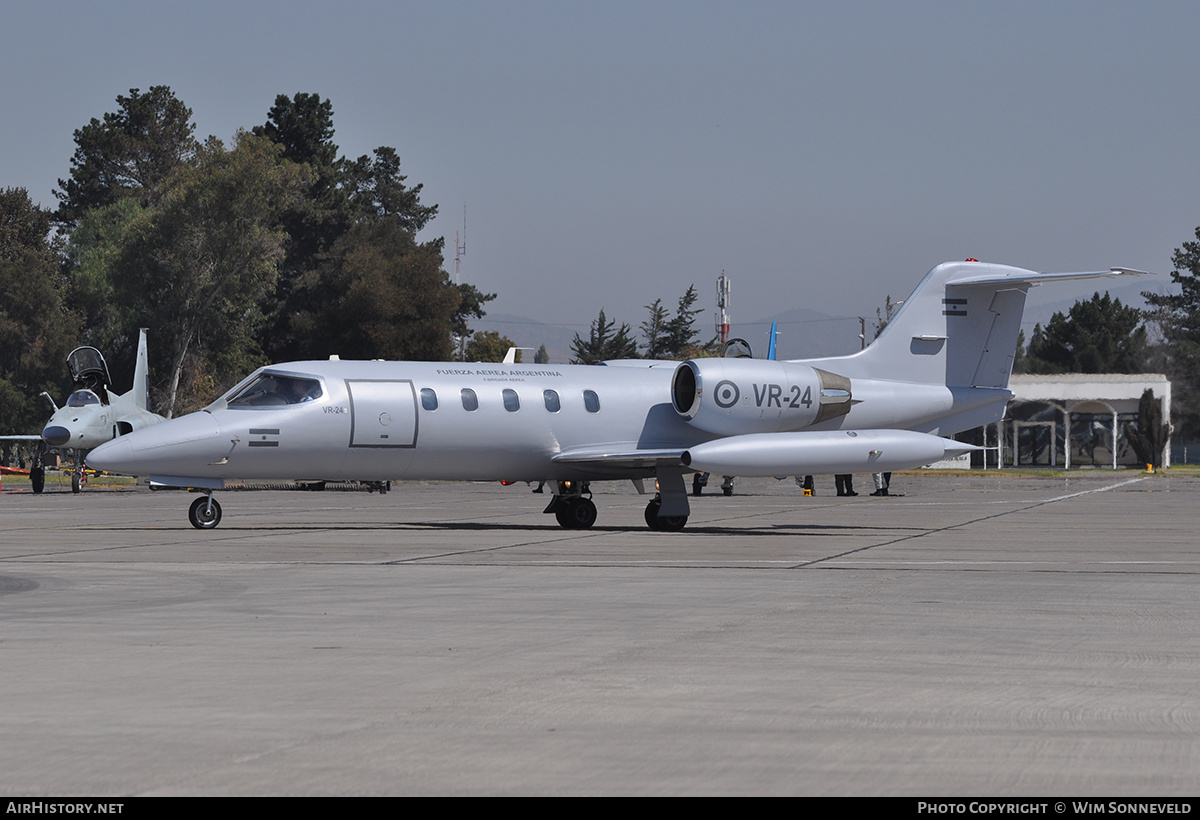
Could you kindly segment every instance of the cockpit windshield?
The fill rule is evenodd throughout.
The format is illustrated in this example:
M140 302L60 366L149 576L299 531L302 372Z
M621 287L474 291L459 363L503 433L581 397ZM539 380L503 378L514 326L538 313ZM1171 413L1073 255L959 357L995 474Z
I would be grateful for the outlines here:
M268 372L259 375L228 400L227 408L254 408L300 404L314 401L323 395L321 383L315 379L283 375Z
M67 406L72 407L81 407L91 405L98 405L102 403L96 394L90 390L83 389L73 392L69 397L67 401Z

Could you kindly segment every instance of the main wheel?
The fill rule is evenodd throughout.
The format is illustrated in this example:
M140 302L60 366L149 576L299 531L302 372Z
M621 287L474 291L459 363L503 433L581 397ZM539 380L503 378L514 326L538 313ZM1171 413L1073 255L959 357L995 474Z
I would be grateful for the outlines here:
M597 510L593 502L589 499L580 497L568 500L565 507L556 512L556 517L562 527L569 529L586 529L591 527L597 519Z
M193 527L200 529L211 529L216 527L221 519L221 507L215 499L211 499L211 510L209 506L210 497L200 496L194 500L189 509L189 520Z
M43 493L45 482L45 472L44 467L38 466L31 468L30 473L31 488L33 493L38 494Z
M688 516L658 516L661 508L661 502L660 498L655 498L646 507L644 517L649 528L656 531L671 532L678 532L684 528L688 520Z

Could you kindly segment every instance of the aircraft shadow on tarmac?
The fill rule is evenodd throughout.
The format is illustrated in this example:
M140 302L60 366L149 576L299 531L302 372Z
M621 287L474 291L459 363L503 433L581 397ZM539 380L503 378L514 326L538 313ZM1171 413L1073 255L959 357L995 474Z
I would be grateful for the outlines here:
M408 532L431 530L447 532L527 532L574 536L620 535L634 533L639 535L672 537L681 545L685 545L689 535L725 535L773 537L790 534L811 536L840 537L873 533L921 533L933 531L926 527L826 524L780 524L740 527L736 526L702 525L689 527L685 533L659 533L634 527L600 526L565 533L555 525L536 526L504 523L469 521L410 521L372 524L325 524L309 523L261 526L225 526L211 537L220 541L223 536L236 533L239 537L254 533L299 532L372 532L385 531ZM157 524L142 526L102 527L112 531L144 531L176 528L169 525Z

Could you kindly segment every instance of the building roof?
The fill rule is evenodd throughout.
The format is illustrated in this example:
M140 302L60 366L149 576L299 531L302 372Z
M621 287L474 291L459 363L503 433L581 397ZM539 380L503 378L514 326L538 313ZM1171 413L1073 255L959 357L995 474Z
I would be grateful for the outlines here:
M1014 375L1010 378L1009 389L1013 392L1015 401L1103 401L1140 400L1145 389L1153 389L1157 398L1169 406L1172 385L1164 374L1093 374L1069 373L1048 375Z

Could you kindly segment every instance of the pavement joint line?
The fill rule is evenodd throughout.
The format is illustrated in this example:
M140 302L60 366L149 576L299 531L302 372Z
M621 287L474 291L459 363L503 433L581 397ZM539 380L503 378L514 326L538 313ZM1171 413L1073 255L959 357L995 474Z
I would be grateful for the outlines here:
M1009 510L1002 511L963 522L904 536L878 544L863 547L797 564L792 568L801 569L832 561L852 555L881 547L885 547L937 533L945 532L1000 517L1091 494L1104 492L1146 480L1146 475L1113 484L1027 503Z

